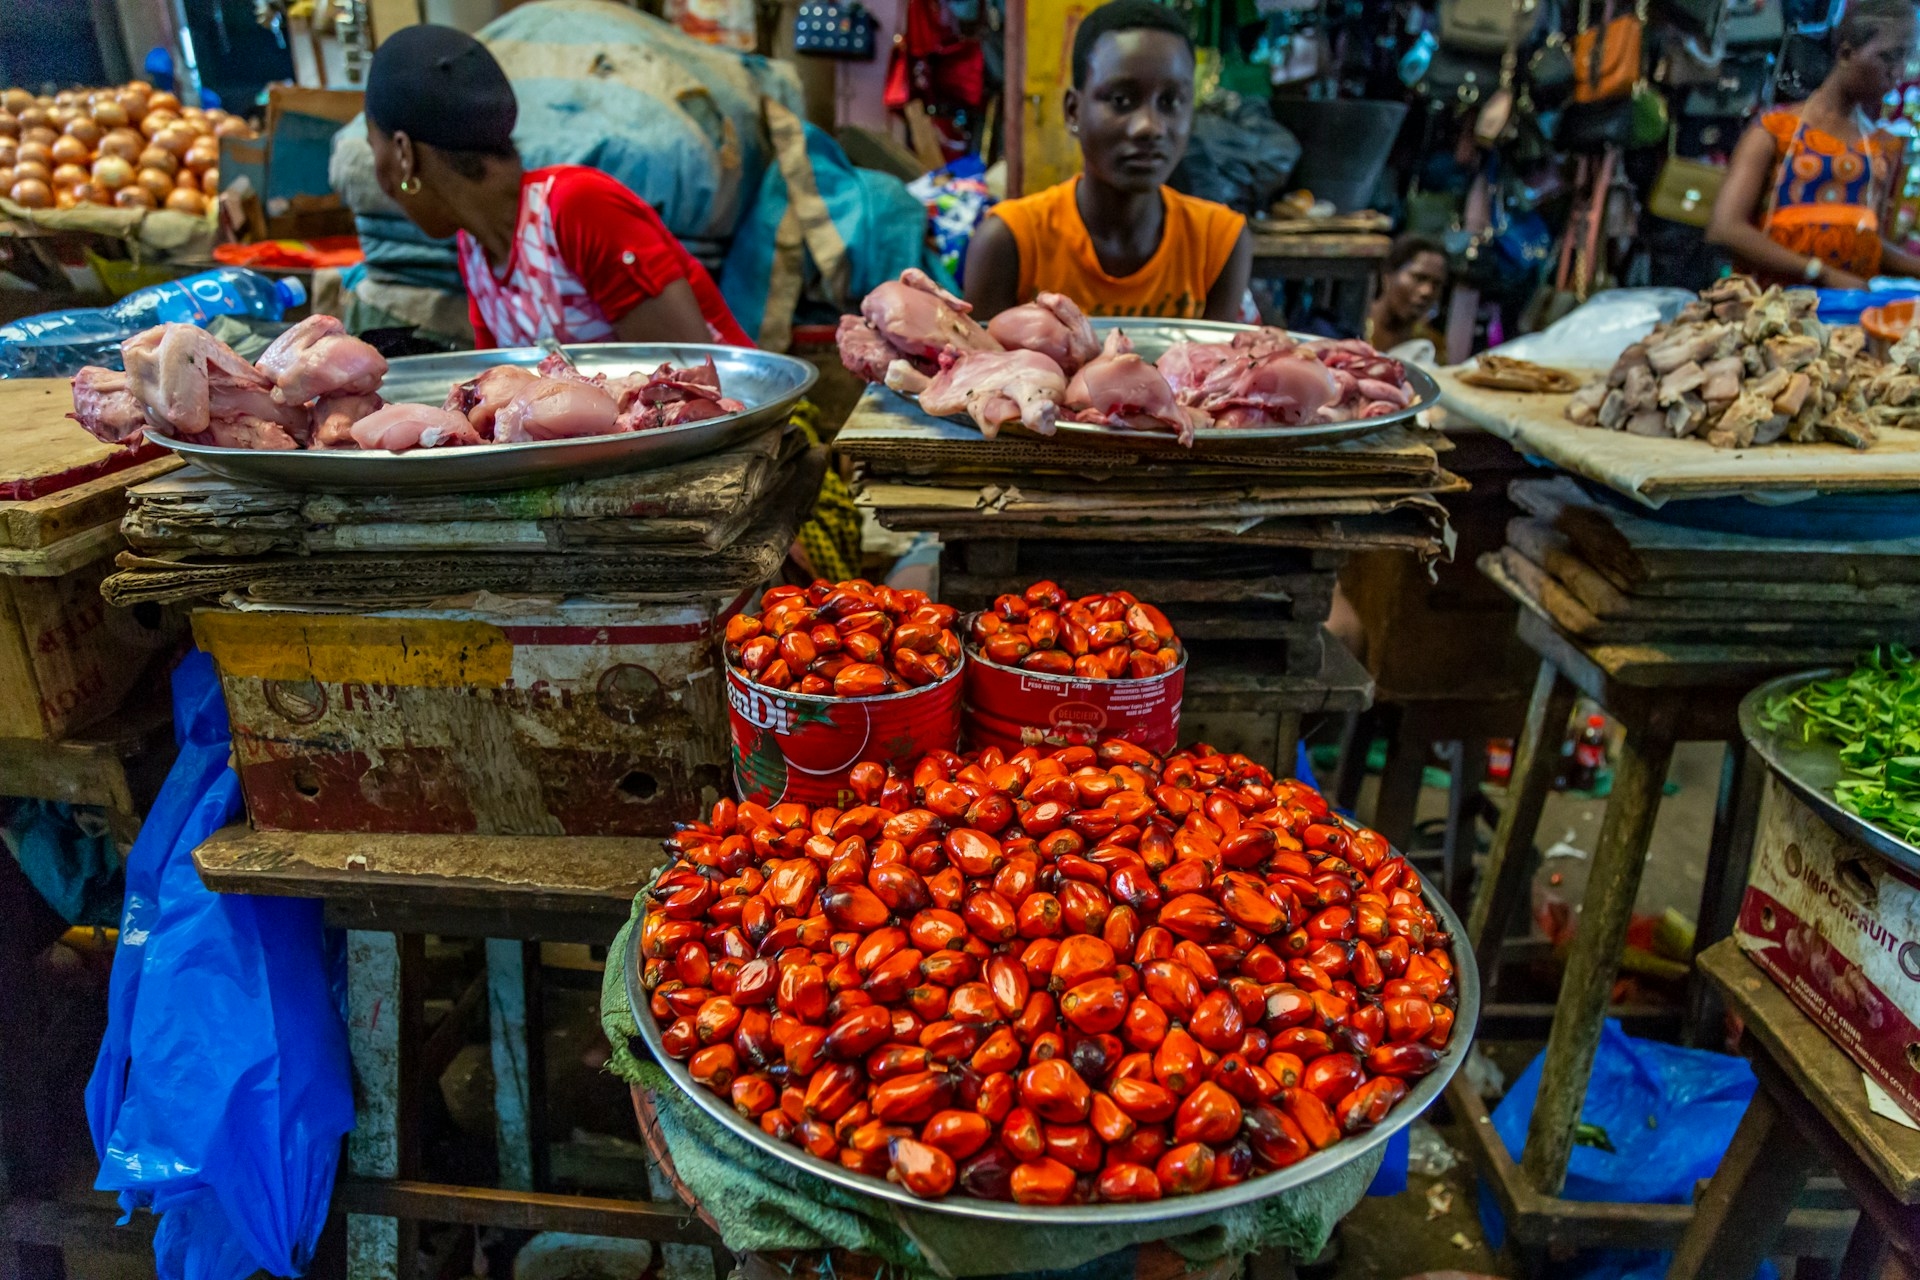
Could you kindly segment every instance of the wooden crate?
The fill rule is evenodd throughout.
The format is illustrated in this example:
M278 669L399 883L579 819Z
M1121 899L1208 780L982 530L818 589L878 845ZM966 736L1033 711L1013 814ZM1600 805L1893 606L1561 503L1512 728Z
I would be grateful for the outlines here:
M288 611L200 611L194 617L195 638L213 655L224 684L242 785L255 826L278 830L540 835L661 835L729 789L726 708L714 632L746 598L718 595L670 601L574 601L517 612L452 610L341 614Z

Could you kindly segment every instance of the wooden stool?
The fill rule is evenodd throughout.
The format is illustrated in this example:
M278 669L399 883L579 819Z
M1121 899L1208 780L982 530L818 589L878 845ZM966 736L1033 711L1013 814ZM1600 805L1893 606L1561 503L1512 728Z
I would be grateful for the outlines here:
M1703 1192L1668 1273L1668 1280L1747 1280L1762 1259L1777 1250L1776 1241L1791 1206L1817 1165L1831 1165L1862 1210L1838 1274L1848 1280L1869 1280L1911 1274L1920 1262L1920 1134L1870 1112L1859 1067L1727 938L1697 956L1696 964L1745 1024L1741 1047L1751 1059L1760 1084L1718 1170Z
M1466 1126L1476 1163L1504 1204L1551 1219L1573 1205L1560 1200L1576 1128L1674 745L1687 739L1730 743L1706 870L1697 934L1701 948L1728 936L1744 888L1763 769L1745 748L1735 719L1740 698L1766 677L1802 664L1794 655L1751 648L1705 651L1698 645L1671 653L1655 645L1582 647L1535 610L1523 608L1518 633L1543 659L1516 754L1509 794L1469 916L1468 935L1484 980L1491 989L1505 936L1531 875L1533 840L1575 694L1584 693L1605 707L1627 729L1548 1040L1544 1070L1521 1164L1516 1172L1491 1124ZM1547 1229L1539 1222L1512 1223L1518 1237L1580 1246L1620 1242L1617 1226L1656 1206L1580 1204L1580 1227ZM1696 972L1688 1006L1694 1037L1719 1022L1711 994Z

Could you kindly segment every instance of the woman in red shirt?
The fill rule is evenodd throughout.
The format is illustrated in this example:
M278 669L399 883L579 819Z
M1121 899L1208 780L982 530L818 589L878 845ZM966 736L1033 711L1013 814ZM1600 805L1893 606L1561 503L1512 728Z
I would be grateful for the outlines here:
M379 46L369 73L365 109L378 184L414 223L435 239L457 234L459 268L468 290L476 347L525 346L547 336L563 342L714 342L751 347L709 274L669 231L651 206L607 174L585 166L558 166L526 171L511 140L518 104L501 66L479 41L453 28L421 24L398 31Z

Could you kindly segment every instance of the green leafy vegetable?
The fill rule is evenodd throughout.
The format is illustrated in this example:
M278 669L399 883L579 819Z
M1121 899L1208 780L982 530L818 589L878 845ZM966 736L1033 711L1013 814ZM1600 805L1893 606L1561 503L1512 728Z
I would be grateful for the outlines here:
M1894 644L1877 650L1847 676L1810 684L1796 692L1773 697L1761 711L1761 723L1772 732L1796 728L1805 741L1834 743L1847 773L1834 787L1835 799L1852 813L1886 828L1909 843L1920 843L1920 666L1907 648Z

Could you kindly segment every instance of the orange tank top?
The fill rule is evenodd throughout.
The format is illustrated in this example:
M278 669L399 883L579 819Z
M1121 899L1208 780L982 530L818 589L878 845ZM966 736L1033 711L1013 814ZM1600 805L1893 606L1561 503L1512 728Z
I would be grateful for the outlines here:
M1088 314L1100 316L1145 316L1193 319L1204 317L1209 292L1228 262L1246 223L1243 216L1225 206L1161 188L1166 214L1160 246L1144 266L1129 276L1115 278L1102 268L1075 201L1077 177L1032 195L1001 203L991 211L1013 234L1019 253L1018 299L1024 303L1044 291L1061 293L1075 300Z

